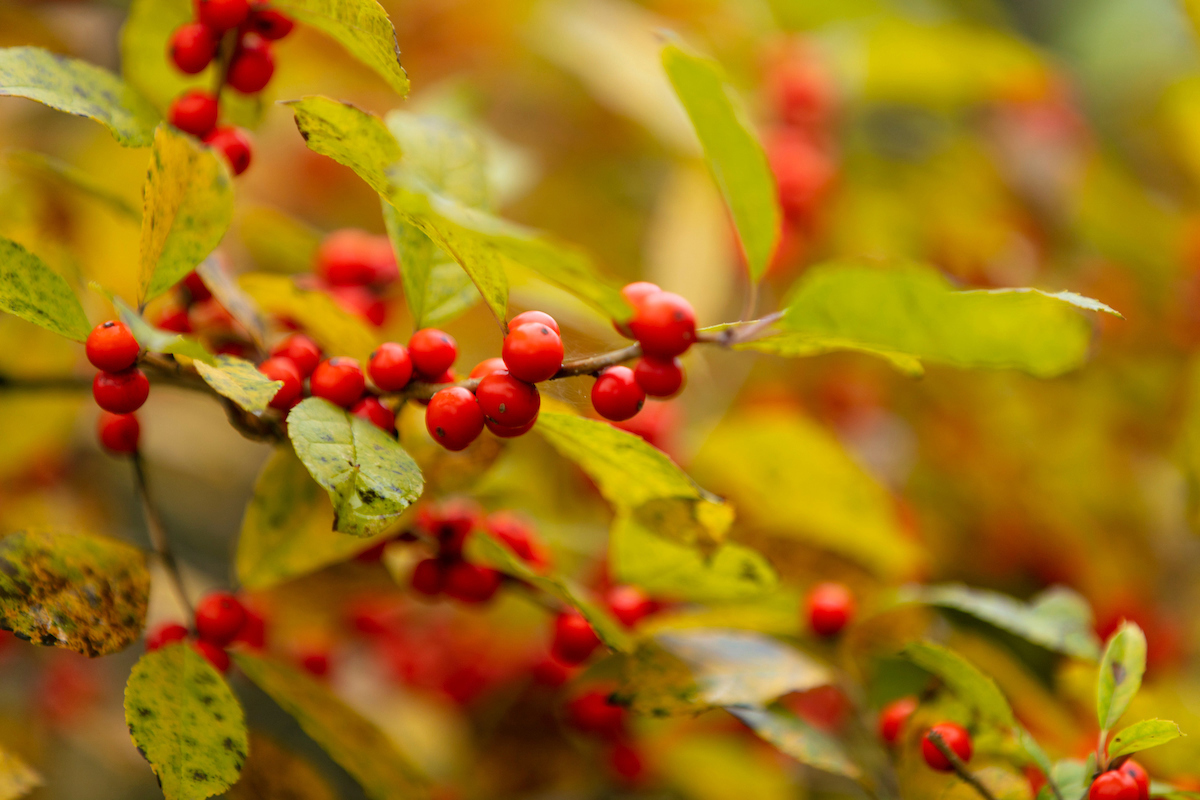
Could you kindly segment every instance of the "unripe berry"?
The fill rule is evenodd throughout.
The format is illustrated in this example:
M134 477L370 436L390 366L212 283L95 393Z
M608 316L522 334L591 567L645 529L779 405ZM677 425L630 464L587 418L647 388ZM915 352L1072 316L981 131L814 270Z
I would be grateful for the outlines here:
M647 296L642 300L629 324L630 330L641 345L645 354L665 359L679 355L686 351L696 339L694 310L685 298L671 292L658 292Z
M184 626L178 623L171 622L158 625L146 634L145 645L146 652L152 652L169 644L186 640L189 630Z
M632 370L624 366L614 366L604 370L594 383L591 392L591 402L598 414L607 419L617 421L629 419L640 411L645 401L645 392L637 383Z
M501 425L485 417L485 426L489 432L500 438L513 438L521 436L529 432L534 426L537 420L536 415L533 419L521 426L507 426Z
M244 94L252 94L260 91L269 83L275 68L273 56L269 43L257 34L250 33L243 36L231 60L226 77L226 81L230 87Z
M149 392L149 381L141 370L134 366L118 372L99 372L93 380L93 396L98 406L104 410L116 414L128 414L134 412L144 404Z
M816 635L827 637L835 636L847 625L854 615L856 605L853 596L847 587L837 582L826 582L817 585L809 593L806 602L809 625Z
M302 334L292 334L280 343L271 351L271 355L290 359L295 365L303 378L309 377L320 363L321 357L321 350L312 339Z
M954 722L944 722L933 726L923 737L921 747L923 756L928 766L937 771L953 771L953 765L937 747L930 738L930 733L936 733L940 735L950 750L964 762L969 762L973 752L973 747L970 735L964 728Z
M365 396L351 407L351 413L368 421L390 435L395 434L395 415L375 396Z
M233 640L246 620L246 612L239 600L231 594L223 592L217 592L205 596L195 608L195 625L199 638L222 647Z
M475 391L476 398L485 416L496 424L507 427L521 427L535 419L540 408L540 394L534 385L517 379L507 372L495 372L482 379Z
M655 603L640 589L633 586L613 586L605 595L605 601L613 615L626 627L632 628L642 619L654 611Z
M446 572L445 583L443 590L448 596L466 603L481 603L490 600L499 588L501 583L501 574L495 570L462 561L458 561L449 566Z
M635 380L648 396L659 397L671 397L679 392L684 382L684 372L679 358L660 359L652 356L645 356L636 363L634 370Z
M278 40L287 36L294 28L294 21L277 10L265 8L251 10L246 26L267 40Z
M464 449L482 432L484 425L484 415L474 395L468 390L462 387L449 387L435 393L426 410L426 427L431 436L440 444L448 450L457 451Z
M503 341L502 357L509 372L515 377L528 383L535 383L549 379L561 368L564 353L561 339L554 329L543 323L529 323L511 329Z
M421 561L416 564L411 575L411 585L414 590L428 596L435 596L442 591L445 581L445 571L441 562L436 559L430 558Z
M553 638L551 646L552 655L562 662L571 665L580 664L587 660L601 643L595 632L587 621L579 612L573 609L561 613L555 618Z
M918 701L916 697L906 696L893 701L884 706L880 713L879 720L879 734L882 740L888 745L895 745L899 739L908 720L918 707Z
M1112 770L1100 774L1091 784L1088 794L1088 800L1138 800L1139 794L1138 784L1132 776L1122 770Z
M173 101L169 111L169 120L176 128L199 138L207 136L216 126L219 112L218 100L213 94L199 89L190 89L182 94Z
M335 357L319 364L310 378L310 391L313 396L323 398L344 408L350 408L361 396L365 388L365 379L358 363L355 359L346 357Z
M280 381L284 384L276 393L269 404L272 408L285 411L293 407L299 400L303 389L302 378L296 364L289 359L282 357L271 357L262 362L258 367L259 371L267 377L275 381Z
M223 674L227 671L230 665L230 659L228 654L221 646L203 639L191 642L191 646L202 656L219 672Z
M385 342L371 354L368 364L368 373L373 383L381 390L387 392L395 392L404 389L410 381L413 371L412 360L406 347L396 342Z
M136 339L124 323L114 320L109 320L98 325L89 333L85 346L86 354L90 363L98 369L108 372L118 372L132 366L136 361L141 348Z
M628 712L623 707L610 702L610 693L599 689L591 689L570 700L566 706L566 719L571 726L582 732L593 734L609 739L617 739L626 733Z
M218 37L212 29L202 23L194 22L183 25L174 31L169 40L168 50L171 59L178 69L188 74L195 74L204 70L212 61L218 45Z
M197 0L196 11L198 20L216 31L223 32L236 27L246 20L249 14L249 0Z
M506 367L502 358L495 357L486 359L475 366L470 372L469 377L473 379L477 378L481 379L492 373L499 371L507 371Z
M414 369L423 376L428 378L440 375L450 368L457 357L457 345L453 338L441 330L430 328L415 331L408 344L408 350Z
M559 326L555 319L550 315L540 311L534 310L530 310L519 314L512 318L508 324L509 329L514 329L525 324L536 323L543 324L553 329L555 333L561 334Z
M1149 800L1150 796L1150 779L1148 774L1144 768L1135 761L1129 760L1121 766L1120 771L1130 776L1134 781L1138 790L1138 800Z
M238 176L247 170L251 162L251 143L245 132L238 128L227 126L216 128L207 136L203 140L209 147L221 153L228 163L233 174Z
M135 414L115 414L102 410L98 420L98 437L103 447L110 452L116 454L131 454L137 452L140 436L140 424Z

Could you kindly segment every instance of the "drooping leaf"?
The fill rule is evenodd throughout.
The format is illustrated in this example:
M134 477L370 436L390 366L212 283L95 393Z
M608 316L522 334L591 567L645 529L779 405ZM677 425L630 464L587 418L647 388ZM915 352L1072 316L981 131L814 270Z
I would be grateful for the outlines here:
M302 289L289 276L260 273L247 273L240 276L239 284L243 291L267 313L292 319L329 354L353 357L365 364L377 343L375 336L362 320L340 307L332 297L321 291Z
M200 800L222 792L234 784L248 756L248 740L243 710L227 683L214 667L189 644L179 643L146 653L134 666L127 683L124 701L125 719L134 742L157 776L166 800Z
M84 341L90 331L90 326L79 300L64 278L52 270L39 258L15 242L0 237L0 310L77 341Z
M993 679L986 675L960 655L946 647L929 642L912 642L904 648L903 654L919 666L938 676L959 700L974 710L985 720L1010 729L1016 724L1010 705Z
M762 739L803 764L830 773L856 779L862 775L862 771L846 754L837 740L793 715L759 708L729 708L728 711L744 723Z
M674 44L669 44L662 50L662 63L679 99L686 110L704 150L706 160L732 216L749 267L751 280L758 281L769 266L779 236L781 216L774 179L763 148L755 135L743 109L726 82L720 66L716 62L690 54Z
M137 639L144 627L150 580L143 552L136 547L100 536L42 531L24 531L9 534L0 540L0 626L35 644L63 647L92 657L119 652Z
M1114 759L1123 755L1128 755L1164 744L1183 735L1179 725L1172 721L1157 719L1150 719L1137 722L1119 731L1108 744L1108 757Z
M410 800L415 797L424 797L424 778L419 769L404 756L378 727L341 701L328 687L306 674L278 660L235 652L233 658L238 667L285 711L295 718L301 728L361 785L366 795L374 800Z
M322 237L319 231L280 210L265 206L254 206L240 213L237 226L240 239L259 268L267 271L288 274L306 273L312 270L317 250Z
M19 758L6 750L0 748L0 800L17 800L36 788L43 785L43 780L40 775Z
M290 447L282 446L277 448L262 468L254 487L254 492L243 517L235 564L239 583L249 590L261 590L345 560L370 546L372 541L338 533L333 530L333 511L327 495L313 479Z
M294 114L297 127L309 148L350 168L379 194L386 196L390 188L388 168L400 160L402 153L400 146L382 120L349 104L321 96L308 96L288 103Z
M383 7L375 0L279 0L274 6L299 22L317 28L337 41L355 58L376 72L402 97L408 94L409 80L400 62L400 53L394 28Z
M91 118L104 125L121 145L131 147L146 147L152 142L155 129L161 118L148 101L111 72L87 62L55 54L37 47L0 48L0 96L16 96L28 98L73 115Z
M438 193L453 199L467 207L485 209L491 205L487 171L486 152L480 139L452 120L442 117L415 114L394 109L385 116L384 122L399 147L401 155L397 162L402 169Z
M163 293L181 280L207 257L220 242L232 219L233 193L229 170L221 157L189 136L164 125L158 128L155 134L145 192L140 253L141 305Z
M210 256L195 269L203 282L220 304L245 330L256 345L263 349L266 335L266 323L257 305L238 285L229 275L218 259Z
M166 354L182 355L215 367L218 363L216 356L209 352L198 340L176 333L159 329L153 326L121 299L105 291L117 310L119 319L126 324L140 345L147 351Z
M334 527L338 531L359 536L369 536L380 533L392 526L404 510L419 498L423 490L423 479L416 463L397 441L369 422L320 398L308 398L292 409L288 418L288 433L297 455L315 480L328 491L334 508Z
M237 781L224 796L228 800L337 800L337 795L322 774L301 756L283 747L267 736L251 731L249 739L250 747L250 756L246 762Z
M1097 688L1097 715L1101 729L1111 729L1119 720L1140 687L1146 664L1146 639L1142 629L1133 622L1125 621L1109 640L1101 662Z
M266 410L269 403L283 385L282 381L273 381L257 369L252 362L229 355L222 354L216 356L216 366L212 366L202 361L197 361L194 367L207 384L219 394L232 400L240 407L253 413L260 413Z
M101 203L118 214L136 222L140 222L141 210L133 205L119 194L76 167L64 161L39 152L27 150L9 150L7 156L8 164L39 175L48 177L81 193Z

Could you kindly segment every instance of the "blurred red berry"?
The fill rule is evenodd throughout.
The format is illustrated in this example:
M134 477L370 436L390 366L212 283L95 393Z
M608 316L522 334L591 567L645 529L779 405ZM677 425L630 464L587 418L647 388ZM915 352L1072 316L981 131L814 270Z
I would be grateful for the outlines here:
M826 582L817 585L808 594L806 601L809 626L817 634L824 637L834 636L841 632L854 616L856 605L853 595L845 585L835 582Z
M906 696L895 700L884 706L879 715L879 736L887 745L894 745L898 742L903 730L909 719L918 707L918 699L913 696Z
M287 358L275 356L267 359L258 366L258 370L268 378L274 381L281 381L283 385L276 393L268 405L273 408L286 411L296 404L299 400L303 390L303 380L299 370L294 362Z
M244 173L251 163L251 144L248 135L239 128L226 126L216 128L203 139L208 146L221 153L228 163L233 174L238 175Z
M188 637L188 630L184 625L173 622L160 624L146 634L145 648L148 653L170 644L183 641Z
M198 21L216 31L221 32L235 28L247 19L250 10L248 0L196 0L196 12Z
M102 410L98 419L98 437L103 447L111 453L121 455L134 453L138 450L140 435L140 424L136 414L115 414Z
M169 111L169 120L176 128L199 138L205 137L215 128L218 118L218 100L212 93L198 89L189 89L174 100Z
M244 94L251 94L261 91L269 82L274 73L275 65L271 48L268 42L256 33L247 33L242 37L231 59L226 76L226 82L232 88Z
M940 735L950 750L963 762L969 762L973 752L973 747L970 735L964 728L954 722L944 722L933 726L925 735L922 740L922 755L928 766L938 771L952 771L953 765L937 747L930 738L930 733L936 733Z
M680 391L684 383L684 371L679 358L661 359L650 356L643 356L634 366L634 376L637 383L649 397L672 397Z
M395 434L395 417L392 411L385 406L377 397L367 395L363 397L350 408L351 413L368 421L390 435Z
M212 61L218 45L218 36L209 26L196 22L184 24L174 31L169 39L168 50L171 59L178 69L188 74L195 74L204 70Z
M203 639L190 642L191 646L213 666L219 673L225 673L228 669L230 665L230 657L223 647L212 642Z
M271 351L271 355L288 358L294 363L303 378L308 378L320 363L322 353L320 349L312 339L302 334L292 334L281 342Z
M197 633L200 639L222 646L232 641L246 621L246 612L240 601L230 593L216 592L205 596L195 608L195 622Z
M551 650L552 654L561 661L570 665L582 663L588 659L601 643L595 632L587 621L578 611L570 610L561 613L554 619L554 629Z

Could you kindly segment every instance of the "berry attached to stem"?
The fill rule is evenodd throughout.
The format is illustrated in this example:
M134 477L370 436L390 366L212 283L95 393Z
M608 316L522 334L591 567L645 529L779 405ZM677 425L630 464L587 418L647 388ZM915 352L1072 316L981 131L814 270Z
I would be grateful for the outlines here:
M646 398L646 394L636 381L633 370L624 366L613 366L604 370L594 383L591 392L592 405L600 416L613 421L624 421L634 416L641 410Z
M526 425L535 419L540 408L540 395L535 385L517 379L507 372L501 371L489 374L481 380L475 391L477 400L486 417L498 425L510 428L516 428Z
M267 359L258 366L258 370L267 377L275 381L281 381L283 385L269 403L270 407L280 410L285 411L294 406L299 400L303 389L302 378L296 365L291 359L276 356Z
M485 420L484 414L475 397L470 391L462 387L450 387L438 391L431 400L426 410L426 427L431 436L440 444L448 450L457 451L464 449L482 432Z
M310 389L313 396L323 398L344 408L349 408L361 397L365 388L365 379L359 364L355 359L346 357L336 357L320 363L310 378Z
M953 765L931 739L930 735L935 733L939 735L950 750L963 762L969 762L973 752L973 746L970 735L966 729L954 722L942 722L932 727L923 737L921 747L922 755L928 766L937 771L949 772L954 769Z
M134 412L143 405L149 394L149 381L141 370L134 366L118 372L99 372L93 380L93 396L96 402L103 410L116 414L128 414Z
M176 128L199 138L205 137L216 127L219 111L218 100L212 93L198 89L190 89L175 99L169 110L169 120Z
M450 369L457 357L457 344L449 334L437 329L427 328L415 331L408 344L408 350L414 369L423 376L428 377L438 376Z
M135 414L115 414L102 410L98 420L98 436L103 447L111 453L122 455L135 453L138 448L140 436L140 424Z
M502 356L505 364L511 375L528 383L537 383L548 379L558 372L562 364L564 351L561 339L555 329L544 323L527 323L511 329L503 341Z
M196 607L195 622L197 633L200 639L222 647L233 640L246 620L246 612L240 601L230 593L217 592L205 596Z
M407 348L403 345L393 342L382 343L371 355L368 364L368 373L373 383L383 392L395 392L403 390L413 375L413 364Z
M245 132L238 128L229 126L216 128L202 140L209 146L222 154L228 163L234 175L239 175L247 170L251 162L251 144L249 138Z
M140 346L126 325L120 321L109 320L95 327L88 335L85 346L87 357L90 363L98 369L108 372L118 372L134 365L140 352Z
M212 61L218 47L218 36L210 27L198 22L184 24L174 31L169 39L168 50L170 58L177 68L187 74L196 74L204 70Z

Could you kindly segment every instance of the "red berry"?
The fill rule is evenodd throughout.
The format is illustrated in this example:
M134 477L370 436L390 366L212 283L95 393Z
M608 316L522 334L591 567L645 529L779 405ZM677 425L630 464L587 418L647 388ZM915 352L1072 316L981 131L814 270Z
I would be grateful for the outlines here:
M848 588L841 583L827 582L816 585L809 593L806 602L810 627L816 634L826 637L837 635L848 623L855 614L855 600Z
M316 272L329 283L336 286L362 286L387 283L398 277L395 255L387 237L373 235L359 229L340 229L329 234L322 242L317 252L316 263Z
M413 365L407 348L403 345L393 342L385 342L371 354L368 364L368 373L371 379L380 390L387 392L395 392L404 389L412 377Z
M258 366L258 370L267 377L275 381L280 381L284 384L277 392L269 404L272 408L285 411L294 406L299 400L303 389L302 378L299 370L294 362L287 358L275 356L267 359Z
M191 328L211 333L218 333L233 334L235 321L227 309L216 299L211 297L205 300L193 302L189 309L189 317Z
M115 414L102 410L98 422L98 435L102 446L110 452L116 454L131 454L137 451L140 437L140 424L135 414Z
M880 713L879 720L879 735L886 744L893 745L897 743L908 720L918 707L918 701L916 697L906 696L893 701L884 706Z
M502 356L507 369L513 376L529 383L536 383L548 379L558 372L562 364L563 356L563 345L558 333L551 327L543 323L528 323L515 328L511 328L503 343Z
M637 782L645 772L645 765L640 752L634 745L626 741L620 740L612 743L608 755L608 763L614 773L625 782L630 783Z
M108 372L118 372L132 366L136 361L140 351L140 346L126 325L120 321L110 320L95 327L88 335L85 347L88 360L98 369Z
M382 327L386 320L388 310L386 302L364 286L333 286L328 289L329 294L342 309L359 317L374 327Z
M365 378L356 359L345 357L335 357L319 364L312 374L310 380L310 389L313 396L320 397L345 408L352 406L361 396L365 388Z
M195 74L204 70L212 61L218 45L218 37L212 29L202 23L194 22L183 25L174 31L170 37L168 50L171 59L178 69L188 74Z
M634 370L635 380L648 396L659 397L671 397L680 391L684 382L684 372L679 358L661 359L650 356L645 356L636 363Z
M269 40L278 40L287 36L294 28L294 21L277 10L267 8L265 9L252 9L247 22L247 26L262 37Z
M928 766L939 771L950 771L954 769L951 763L930 739L930 734L935 732L939 734L952 752L963 762L969 762L973 752L973 747L970 735L964 728L954 722L944 722L933 726L925 735L922 740L922 754Z
M643 301L648 297L662 291L660 287L650 282L643 281L639 281L628 284L622 288L621 293L624 298L635 311L640 308Z
M265 620L261 615L249 608L245 608L245 620L234 638L233 642L242 644L254 649L261 649L265 646L266 634Z
M99 372L93 380L93 396L100 408L115 414L128 414L134 412L143 405L149 394L149 381L141 370L133 367L117 372Z
M199 639L223 646L231 642L238 633L246 619L246 612L239 600L231 594L223 592L217 592L205 596L195 608L195 625Z
M441 385L455 383L459 380L459 376L456 375L452 369L449 369L439 375L433 376L426 376L422 374L414 373L415 377L421 378L423 382L435 385Z
M521 436L529 432L534 426L537 420L536 415L534 419L521 426L507 426L501 425L485 417L485 426L492 434L500 438L513 438Z
M330 657L328 651L311 651L301 655L298 659L298 661L302 669L317 678L324 678L328 676L330 669Z
M287 337L272 350L271 355L288 358L294 363L303 378L309 377L321 361L321 350L312 339L302 334L294 334Z
M251 94L261 91L269 83L275 68L273 56L269 43L257 34L249 33L242 37L238 47L233 54L226 77L226 81L230 87L244 94Z
M610 739L615 739L624 735L626 731L628 713L625 708L610 702L610 693L599 689L592 689L579 695L568 702L565 709L567 722L579 731L594 734Z
M1138 800L1139 794L1139 787L1135 779L1130 775L1122 770L1111 770L1101 774L1091 784L1088 794L1088 800Z
M474 395L468 390L462 387L451 387L438 391L432 398L426 410L426 427L431 436L440 444L448 450L457 451L464 449L482 432L484 425L484 415Z
M493 373L483 378L477 387L475 393L478 402L486 417L499 425L507 427L521 427L535 419L540 408L540 395L536 386L517 379L507 372L503 371Z
M647 355L656 356L664 359L679 355L686 351L696 339L694 310L685 298L669 292L652 293L643 299L629 325L631 331Z
M821 148L809 138L795 131L785 130L777 133L767 141L766 146L769 162L777 183L777 192L781 208L787 218L793 220L804 220L810 217L832 184L834 173L834 168L829 158Z
M555 658L569 665L579 664L587 660L601 643L591 626L579 612L572 609L561 613L555 618L551 651Z
M190 333L192 330L187 309L176 305L170 305L161 311L155 324L159 329L180 333Z
M533 565L542 566L548 561L538 544L537 538L530 525L515 513L502 511L489 515L484 525L488 532L509 547L517 556Z
M415 370L425 377L438 376L450 368L457 357L457 345L453 338L441 330L426 327L414 333L408 344L409 354Z
M186 640L189 630L181 624L172 622L158 625L146 635L145 646L147 652L152 652L169 644Z
M570 678L573 672L573 668L563 664L548 655L532 666L531 675L537 683L551 687L559 687L566 683Z
M411 586L415 591L428 596L435 596L441 592L445 583L445 573L442 562L436 559L428 558L417 563L411 575Z
M499 371L507 371L506 367L502 358L488 358L476 365L470 372L469 377L473 379L477 378L481 379L492 373Z
M198 21L217 31L225 31L236 27L246 20L250 10L248 0L197 0L196 10Z
M213 94L199 89L192 89L183 93L173 101L169 111L169 121L177 128L196 137L203 138L215 128L218 117L218 100Z
M221 153L227 161L234 175L239 175L247 170L251 162L251 144L249 138L245 132L238 128L226 126L216 128L202 140L210 147Z
M230 665L230 659L228 653L220 646L204 639L191 642L192 647L210 663L218 672L225 673L228 669Z
M594 408L601 416L609 420L620 421L631 418L640 411L645 401L646 394L636 381L633 370L624 366L614 366L604 370L594 383L591 392L591 400Z
M490 600L499 588L501 583L501 574L495 570L463 561L459 561L452 564L446 572L444 591L448 596L466 603L481 603Z
M460 557L467 538L481 523L479 509L472 501L458 500L444 503L437 507L423 506L418 513L417 525L438 541L439 551L442 556L454 558Z
M1142 766L1134 761L1130 760L1125 762L1120 769L1120 771L1130 776L1134 781L1138 790L1138 800L1149 800L1150 794L1150 779L1148 774Z
M395 415L375 396L365 396L351 407L351 413L368 421L390 435L395 434Z
M206 301L212 298L211 292L208 288L203 279L197 272L193 271L187 274L182 280L180 284L187 292L192 303L197 303Z
M613 614L624 626L632 628L642 619L652 613L655 608L654 602L639 588L632 586L616 586L609 589L605 596L606 603Z
M536 323L545 325L553 329L555 333L561 333L559 326L555 319L550 315L540 311L533 310L522 312L511 319L508 324L509 329L514 329L525 324Z

